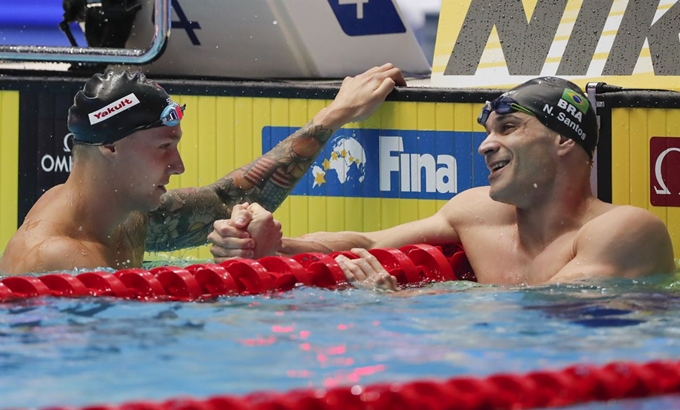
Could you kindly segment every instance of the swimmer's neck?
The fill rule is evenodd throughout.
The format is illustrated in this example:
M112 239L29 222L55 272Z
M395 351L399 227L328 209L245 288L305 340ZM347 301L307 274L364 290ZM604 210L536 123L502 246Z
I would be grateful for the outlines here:
M535 202L528 206L516 207L516 221L520 247L524 247L529 254L538 254L558 238L566 233L580 229L586 222L592 218L592 207L599 200L593 196L589 184L581 184L568 189L556 190L543 200Z
M83 235L102 244L110 244L117 228L130 217L134 209L129 209L124 202L126 196L119 194L121 190L116 188L116 184L96 171L88 171L87 167L74 167L65 184L61 186L60 196L67 201L67 205L79 221L83 221Z

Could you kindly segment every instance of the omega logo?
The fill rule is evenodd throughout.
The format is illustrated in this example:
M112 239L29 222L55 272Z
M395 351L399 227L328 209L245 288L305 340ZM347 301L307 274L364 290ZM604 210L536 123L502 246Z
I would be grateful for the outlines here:
M63 148L64 152L71 152L71 150L69 146L70 139L74 137L74 134L72 133L67 133L63 139Z
M650 201L653 206L667 206L680 207L680 138L666 137L653 137L650 141ZM670 158L666 158L670 153L674 153Z
M71 149L69 145L70 140L75 136L71 133L67 133L63 139L63 152L68 154L53 156L47 153L42 157L40 163L41 169L45 172L65 172L69 173L71 170L72 162L72 158L70 155Z

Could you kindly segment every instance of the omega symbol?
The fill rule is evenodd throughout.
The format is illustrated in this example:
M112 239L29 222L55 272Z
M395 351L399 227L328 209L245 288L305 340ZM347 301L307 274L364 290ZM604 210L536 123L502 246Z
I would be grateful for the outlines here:
M666 207L680 207L680 138L676 137L651 137L649 144L649 196L651 206Z
M665 157L668 153L673 151L680 152L680 148L672 147L667 149L660 153L656 160L655 167L655 174L656 180L660 188L654 187L655 193L662 195L670 195L671 193L667 187L663 178L662 171L662 167L663 161Z

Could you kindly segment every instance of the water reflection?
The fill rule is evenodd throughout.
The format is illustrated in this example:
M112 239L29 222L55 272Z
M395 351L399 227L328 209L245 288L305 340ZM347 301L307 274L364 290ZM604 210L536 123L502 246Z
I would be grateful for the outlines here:
M612 279L593 284L562 286L550 286L527 292L525 309L541 311L548 317L587 327L623 327L640 325L650 320L656 320L659 316L675 312L680 308L680 296L673 291L675 284L674 277L665 276L651 277L641 280Z
M661 279L635 283L626 281L564 286L558 285L532 288L489 286L460 282L435 284L420 294L403 298L357 289L334 291L301 287L287 293L253 297L226 297L203 303L158 303L101 299L38 299L0 305L0 395L5 406L87 405L96 402L120 402L144 397L162 399L179 395L241 394L257 390L280 390L472 375L482 376L504 372L520 373L540 369L558 369L577 363L602 364L618 360L654 360L680 357L680 320L677 316L680 298L672 282ZM38 385L42 395L34 395Z

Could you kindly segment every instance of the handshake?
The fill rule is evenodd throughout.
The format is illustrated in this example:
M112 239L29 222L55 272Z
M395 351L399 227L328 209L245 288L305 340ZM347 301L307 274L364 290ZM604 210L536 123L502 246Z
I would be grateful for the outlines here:
M208 241L211 245L210 250L217 264L232 258L239 258L258 259L266 256L275 255L284 249L281 223L273 218L272 214L257 203L252 204L244 203L234 207L231 214L231 218L216 221L213 225L214 229L208 236ZM386 271L377 258L365 249L357 247L352 247L351 251L356 256L351 259L341 253L334 258L343 271L348 282L354 286L379 289L389 291L396 291L398 287L397 279ZM307 241L302 238L300 243L305 243L309 248L303 251L315 251L314 246L319 245L312 240Z
M257 203L245 203L234 206L230 218L216 221L213 226L213 230L208 236L208 241L211 245L210 250L217 264L228 259L238 257L242 258L257 259L266 256L275 255L282 245L282 236L281 223L273 218L272 214Z

